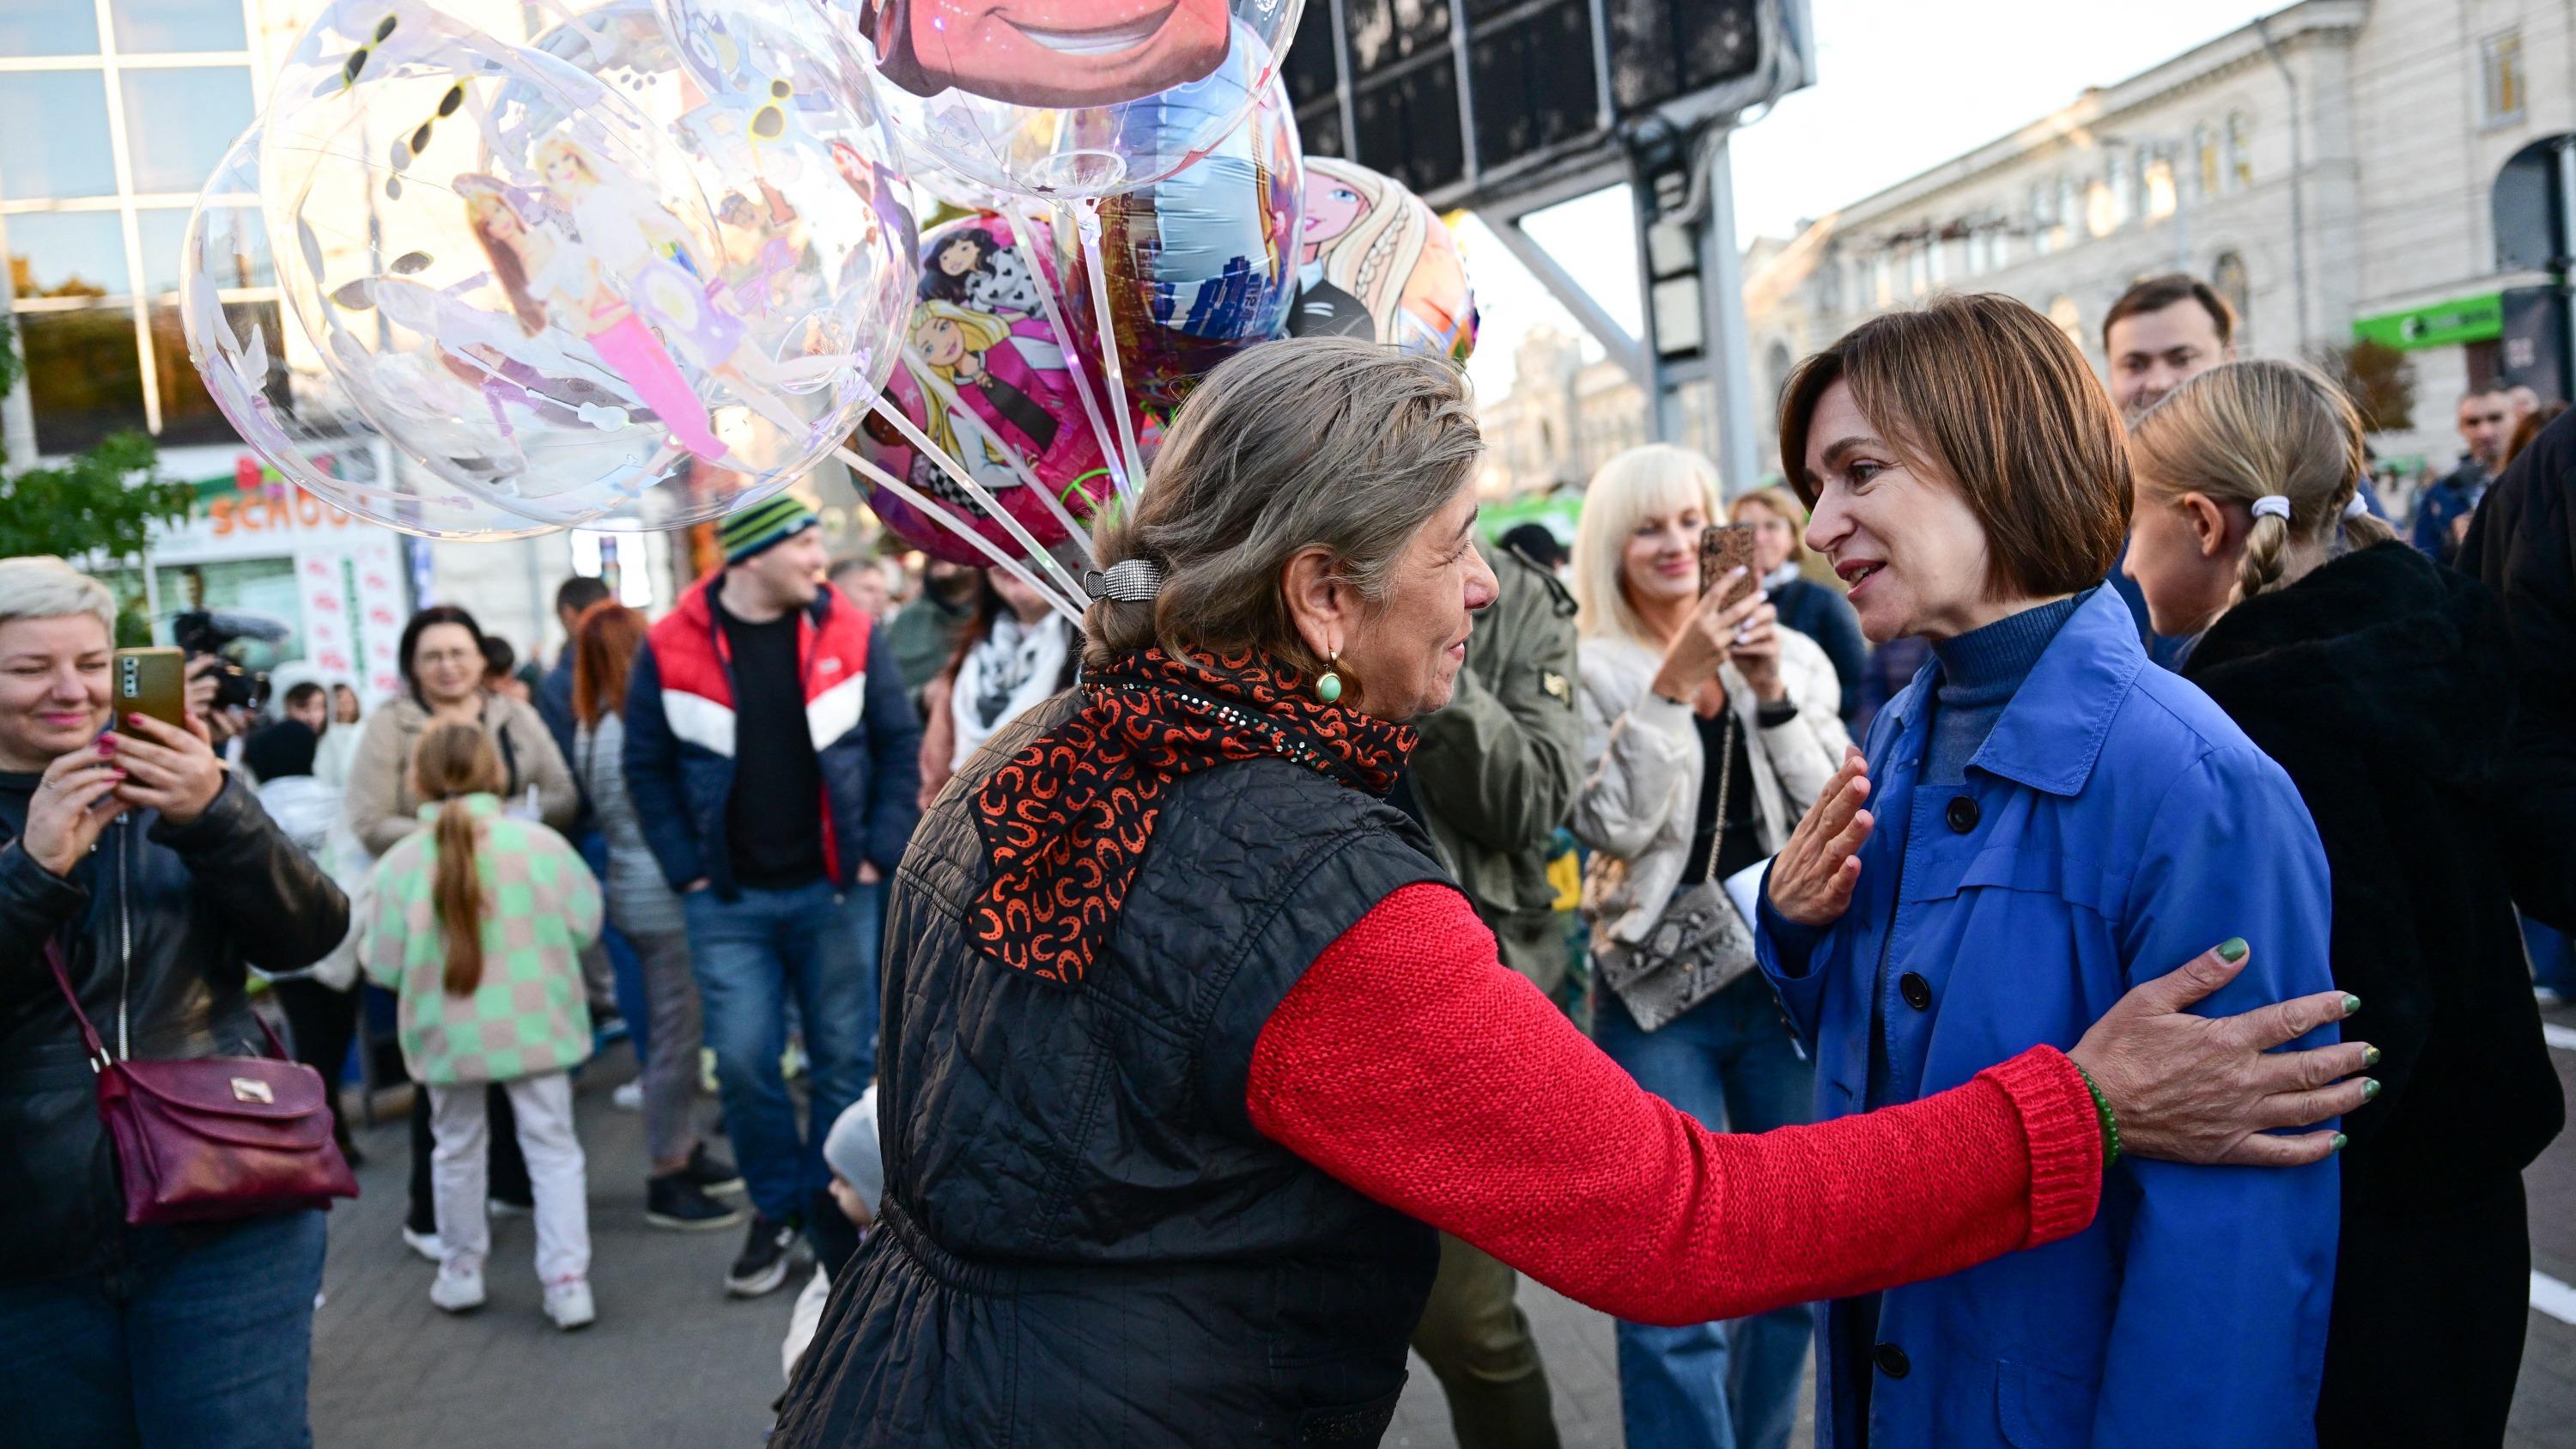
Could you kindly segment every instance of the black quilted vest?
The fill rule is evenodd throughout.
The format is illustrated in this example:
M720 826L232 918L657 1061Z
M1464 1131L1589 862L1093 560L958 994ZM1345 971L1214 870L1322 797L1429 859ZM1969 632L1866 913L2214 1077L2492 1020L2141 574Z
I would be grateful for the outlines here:
M775 1446L1364 1446L1378 1443L1405 1379L1406 1342L1427 1298L1438 1251L1432 1230L1349 1189L1257 1133L1244 1106L1251 1051L1265 1020L1314 959L1377 902L1405 884L1445 879L1420 831L1400 811L1301 766L1272 758L1219 766L1180 780L1166 800L1107 953L1075 987L1005 968L969 946L961 918L989 872L969 807L984 774L1073 707L1068 694L1004 733L926 815L897 874L886 922L879 1102L886 1175L881 1224L844 1276L786 1401Z

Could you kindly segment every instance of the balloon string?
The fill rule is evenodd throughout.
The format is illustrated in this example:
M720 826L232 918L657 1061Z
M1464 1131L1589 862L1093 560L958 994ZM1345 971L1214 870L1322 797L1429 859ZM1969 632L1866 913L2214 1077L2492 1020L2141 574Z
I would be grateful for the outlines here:
M1060 581L1065 599L1082 598L1081 587L1028 531L950 454L930 439L881 392L871 405L876 414L898 430L913 447L943 467L968 495L1030 553L1030 557ZM909 347L905 348L906 363L917 376L930 376L930 370Z
M1114 484L1121 497L1133 500L1136 495L1136 483L1131 480L1115 447L1115 437L1094 395L1088 367L1060 308L1053 287L1049 285L1043 270L1045 263L1041 257L1036 291L1047 322L1064 345L1063 349L1078 396L1095 437L1101 441ZM1044 217L1032 202L1024 213L1025 219L1044 221ZM1033 246L1030 255L1038 256L1038 249ZM1116 406L1116 394L1112 393L1112 405Z
M1022 563L959 517L949 508L936 502L844 445L836 450L835 456L982 551L988 558L1040 595L1046 603L1080 630L1084 617L1057 590L1030 572Z
M999 449L1007 463L1071 537L1079 541L1086 559L1097 559L1097 553L1088 530L1064 507L1053 489L1041 482L1025 461L1008 447ZM935 398L954 415L968 411L951 384L934 369L915 368L915 380L927 383Z
M1099 203L1097 197L1083 197L1075 202L1077 227L1099 329L1106 392L1113 403L1119 445L1129 472L1141 481L1145 473L1132 421L1131 410L1125 406L1126 388L1100 245Z

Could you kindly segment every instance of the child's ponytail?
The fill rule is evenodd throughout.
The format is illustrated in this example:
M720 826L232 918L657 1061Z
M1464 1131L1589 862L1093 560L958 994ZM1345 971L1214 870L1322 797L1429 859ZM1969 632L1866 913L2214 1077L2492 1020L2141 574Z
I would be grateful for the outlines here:
M424 801L444 801L434 824L435 865L432 898L444 945L443 990L452 995L471 995L481 983L484 966L482 941L483 885L478 859L481 827L463 797L497 792L501 787L501 764L488 738L475 726L453 722L431 728L414 756L418 793Z

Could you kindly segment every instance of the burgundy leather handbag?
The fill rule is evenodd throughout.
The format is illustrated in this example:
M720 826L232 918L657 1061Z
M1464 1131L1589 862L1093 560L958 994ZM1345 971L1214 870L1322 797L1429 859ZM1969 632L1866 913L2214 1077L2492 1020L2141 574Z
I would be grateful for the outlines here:
M260 1023L276 1058L212 1057L189 1060L115 1060L79 1004L59 942L46 942L51 970L80 1027L87 1056L98 1076L97 1100L119 1161L127 1222L135 1225L226 1220L327 1205L333 1197L357 1197L358 1186L334 1139L324 1080L311 1066L289 1060L266 1022Z

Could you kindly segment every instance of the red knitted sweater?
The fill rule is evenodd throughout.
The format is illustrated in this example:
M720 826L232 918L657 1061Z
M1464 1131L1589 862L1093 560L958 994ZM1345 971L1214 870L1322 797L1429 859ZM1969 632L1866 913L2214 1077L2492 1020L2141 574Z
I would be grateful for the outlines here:
M1949 1091L1880 1111L1756 1135L1712 1133L1637 1085L1524 979L1500 964L1492 936L1454 889L1425 883L1397 890L1337 940L1289 992L1257 1038L1246 1097L1252 1121L1265 1135L1369 1196L1473 1243L1564 1294L1630 1321L1678 1326L1929 1279L2082 1230L2095 1214L2103 1171L2100 1129L2082 1077L2060 1052L2036 1047Z

